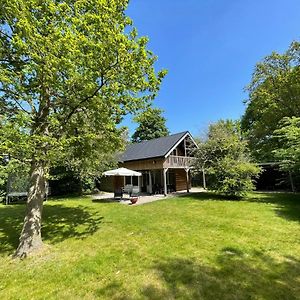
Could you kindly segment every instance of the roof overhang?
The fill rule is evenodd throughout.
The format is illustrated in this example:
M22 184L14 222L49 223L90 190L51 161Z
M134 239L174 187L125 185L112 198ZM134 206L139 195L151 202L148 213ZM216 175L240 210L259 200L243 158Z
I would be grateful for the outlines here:
M167 157L171 154L174 149L176 149L177 146L187 137L189 137L192 141L197 149L198 147L198 145L197 144L190 133L188 132L187 132L170 150L166 153L164 157L166 158Z

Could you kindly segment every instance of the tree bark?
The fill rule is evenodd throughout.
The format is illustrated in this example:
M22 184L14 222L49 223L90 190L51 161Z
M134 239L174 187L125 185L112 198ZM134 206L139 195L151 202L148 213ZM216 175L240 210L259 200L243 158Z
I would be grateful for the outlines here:
M297 191L295 189L295 188L293 180L292 173L293 172L289 171L289 177L292 191L293 192Z
M13 257L19 258L23 258L27 257L30 253L35 252L41 249L43 245L41 237L41 226L42 216L43 202L45 195L45 167L43 163L35 160L33 160L31 164L30 181L30 185L28 195L26 211L23 228L19 240L19 244L17 249Z

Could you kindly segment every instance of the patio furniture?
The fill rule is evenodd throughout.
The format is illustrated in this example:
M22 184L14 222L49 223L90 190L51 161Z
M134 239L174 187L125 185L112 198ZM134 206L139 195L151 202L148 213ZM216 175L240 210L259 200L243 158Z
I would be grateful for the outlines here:
M130 196L130 200L132 204L134 204L138 201L139 193L140 195L139 187L137 186L133 186L132 191Z
M137 186L133 186L132 190L131 195L132 198L136 198L139 197L140 192L139 191L139 187Z
M154 194L163 194L163 187L161 185L157 184L156 183L153 187L153 190Z
M123 197L123 193L122 189L116 189L114 192L114 197L115 199L119 198L122 199Z
M122 176L127 177L138 176L142 176L142 173L138 172L125 168L117 168L119 169L110 170L102 173L103 175L108 176ZM122 192L128 194L130 198L132 192L132 188L133 188L132 184L127 184L123 189ZM132 179L131 182L132 183Z
M129 184L127 185L125 185L123 189L123 192L129 195L130 198L133 188L133 186Z

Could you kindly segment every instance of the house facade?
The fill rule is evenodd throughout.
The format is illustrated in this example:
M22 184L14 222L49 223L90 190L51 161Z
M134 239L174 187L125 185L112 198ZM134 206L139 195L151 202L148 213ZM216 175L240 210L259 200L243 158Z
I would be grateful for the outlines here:
M143 173L141 177L135 177L115 178L114 187L121 187L129 184L139 187L140 192L155 194L166 194L177 191L185 190L189 191L191 184L191 176L190 171L193 158L193 152L197 146L189 131L183 132L139 143L129 145L120 158L120 166Z

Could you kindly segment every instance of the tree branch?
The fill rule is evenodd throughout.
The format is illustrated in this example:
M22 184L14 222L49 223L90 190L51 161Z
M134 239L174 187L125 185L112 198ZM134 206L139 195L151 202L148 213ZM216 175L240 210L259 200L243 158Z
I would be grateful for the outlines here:
M119 56L117 53L117 58L115 63L110 66L104 71L103 72L101 76L101 82L99 86L92 94L86 97L79 102L71 111L65 119L64 124L66 124L70 119L78 110L83 104L97 95L97 94L102 88L106 83L105 79L104 81L104 76L106 72L116 67L119 63Z
M20 98L20 97L17 93L12 91L8 91L5 89L0 89L0 91L6 94L13 94L14 96L9 98L10 100L15 102L19 108L25 112L25 113L30 114L30 112L23 108L20 102L15 98ZM29 104L30 108L32 106L27 102Z
M104 78L101 78L101 82L99 86L93 93L82 100L74 107L65 119L64 125L65 124L66 124L69 120L77 111L83 104L97 95L97 94L105 84L107 82L102 79Z
M0 30L0 34L1 34L11 40L13 38L10 36L6 33Z

